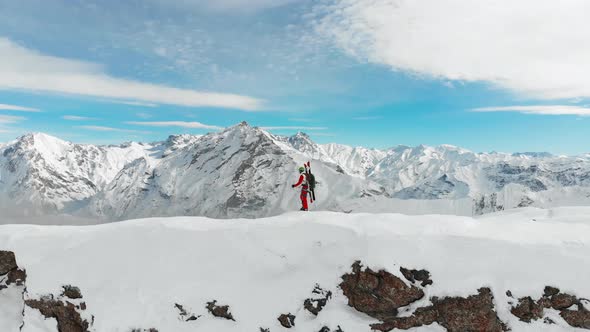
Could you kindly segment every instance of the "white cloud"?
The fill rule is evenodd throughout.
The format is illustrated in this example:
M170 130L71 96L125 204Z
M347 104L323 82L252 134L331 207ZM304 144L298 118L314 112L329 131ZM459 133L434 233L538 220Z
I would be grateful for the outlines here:
M569 115L586 116L590 116L590 108L576 106L566 105L547 105L543 106L513 106L491 107L485 107L472 109L471 111L476 112L517 112L526 114L549 115Z
M16 123L25 120L26 118L18 116L4 115L0 115L0 124L7 124Z
M125 101L116 101L116 103L128 105L132 106L147 107L154 108L159 106L159 105L152 103L141 102Z
M65 120L72 121L84 121L97 120L96 118L79 116L69 115L68 115L61 117Z
M14 105L4 104L0 104L0 110L20 111L21 112L41 112L41 110L36 108L27 107ZM1 72L0 74L1 76Z
M144 131L130 130L117 128L102 126L97 126L85 125L83 126L77 126L77 128L79 128L93 131L108 132L114 132L133 133L148 134L151 132Z
M590 96L590 18L590 0L479 0L327 0L314 11L314 24L320 35L334 41L339 48L360 59L417 75L445 80L489 82L497 86L534 97L549 99L584 97Z
M109 75L98 64L49 56L20 46L5 38L0 38L0 53L2 57L0 64L0 89L21 89L31 91L37 91L59 93L128 100L132 102L169 104L194 107L216 107L231 108L251 111L261 109L262 101L252 97L230 94L197 91L177 88L117 78Z
M164 127L180 127L185 128L202 129L206 129L217 130L224 129L221 127L212 125L208 125L198 122L173 121L146 122L129 121L131 122L126 122L126 124L136 125L141 126Z
M136 113L136 116L142 119L148 119L152 117L152 115L148 113L142 112L138 112L140 113Z
M290 126L270 126L268 127L260 127L261 129L266 130L300 130L317 131L326 130L329 128L323 127L310 127Z

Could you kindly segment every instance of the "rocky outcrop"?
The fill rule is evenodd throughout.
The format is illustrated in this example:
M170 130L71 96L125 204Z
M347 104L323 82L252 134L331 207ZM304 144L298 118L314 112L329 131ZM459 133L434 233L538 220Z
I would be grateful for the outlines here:
M349 306L353 307L357 310L380 320L385 321L396 318L399 308L406 306L424 297L423 290L415 286L408 286L401 279L386 271L382 270L376 272L368 268L362 269L361 263L358 261L352 265L352 273L343 275L340 287L347 298Z
M65 285L61 288L63 288L62 294L60 295L71 299L81 299L82 297L80 289L78 287L70 285Z
M507 327L504 324L498 317L494 309L493 296L490 288L480 288L477 295L472 295L466 298L460 297L432 298L432 305L416 309L413 315L409 317L405 317L393 318L380 324L371 325L372 329L380 331L390 331L394 329L408 329L431 324L435 322L446 328L449 331L484 331L488 332L497 331L507 331Z
M281 314L278 318L279 323L284 327L286 328L290 328L295 326L295 316L289 313L287 314Z
M4 275L18 268L16 261L16 259L14 253L9 251L0 251L0 275Z
M25 302L30 308L37 309L44 317L56 319L59 332L89 332L90 323L81 317L80 313L78 311L79 307L69 302L63 302L59 300L54 300L52 296L47 296L37 300L26 300Z
M316 284L313 293L313 297L309 298L304 301L304 308L311 313L317 316L322 309L324 308L328 301L332 296L332 292L324 290L320 286Z
M561 293L557 287L546 286L542 297L536 301L529 296L518 299L518 304L511 309L511 313L517 317L522 321L527 322L540 319L544 317L544 310L551 308L559 311L561 316L570 326L580 328L590 329L590 301L583 299L579 299L573 295L565 293ZM545 318L544 322L550 324L554 322Z
M226 318L224 319L235 321L234 317L233 316L229 311L229 306L227 305L220 306L216 305L217 301L215 299L214 301L208 302L206 307L207 309L213 316L221 318Z
M384 270L376 272L368 268L362 269L361 263L357 261L352 265L352 273L342 276L343 281L340 286L350 306L372 317L382 321L382 323L370 325L373 330L384 331L390 331L394 329L408 329L425 325L429 325L436 322L450 331L504 331L508 329L495 313L492 291L488 288L480 288L477 294L465 298L461 297L431 298L432 305L416 309L410 317L398 317L398 310L416 302L424 297L424 290L415 286L408 286L399 278ZM411 282L421 281L421 285L426 286L432 284L429 271L423 270L409 270L403 268L399 270Z

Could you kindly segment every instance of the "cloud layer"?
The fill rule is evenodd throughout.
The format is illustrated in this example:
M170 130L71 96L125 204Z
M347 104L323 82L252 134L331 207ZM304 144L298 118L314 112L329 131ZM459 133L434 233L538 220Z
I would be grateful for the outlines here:
M198 122L173 121L168 121L146 122L131 121L125 123L128 124L141 126L162 127L180 127L185 128L202 129L206 129L217 130L224 129L221 127L212 125L208 125Z
M42 111L36 108L27 107L15 105L4 104L0 104L0 110L6 110L24 112L40 112ZM1 76L1 72L0 74Z
M517 112L526 114L549 115L569 115L586 116L590 116L590 108L584 107L575 106L567 105L546 105L542 106L514 106L492 107L485 107L472 109L473 112Z
M157 103L196 107L217 107L238 109L250 111L257 110L262 107L262 101L252 97L230 94L195 91L117 78L106 74L100 65L92 63L55 57L41 54L35 51L20 46L5 38L0 38L0 53L2 57L0 64L0 89L17 89L89 96L96 97L128 100L132 102Z
M496 86L539 98L552 99L590 96L590 26L590 1L582 0L502 0L498 1L488 0L327 0L315 9L315 22L316 30L348 53L363 60L388 66L393 69L441 79L490 82Z

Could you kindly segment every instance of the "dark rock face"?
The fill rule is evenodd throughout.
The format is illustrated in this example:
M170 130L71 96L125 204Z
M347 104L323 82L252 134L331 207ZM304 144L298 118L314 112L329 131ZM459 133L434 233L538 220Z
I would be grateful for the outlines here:
M522 321L527 322L543 318L545 309L551 308L560 311L560 315L570 326L581 328L590 329L590 311L585 306L583 300L577 298L576 296L560 292L558 288L547 286L544 290L544 294L539 300L535 301L530 297L526 297L519 299L519 303L516 307L512 308L511 312ZM545 318L544 322L550 324L554 323L551 319ZM576 310L568 309L575 305L577 306Z
M206 307L207 309L213 316L230 320L235 321L234 317L232 315L229 311L229 306L225 305L224 306L220 306L216 305L217 301L215 299L214 301L208 302Z
M511 313L520 319L521 321L528 322L539 319L543 317L543 306L537 303L530 297L526 297L519 299L519 304L511 309Z
M0 275L4 275L13 270L17 269L18 267L17 265L15 256L13 252L7 251L0 251Z
M27 276L26 271L17 268L11 271L7 274L7 279L6 281L7 285L15 284L18 286L23 286L26 281Z
M81 299L82 297L81 291L78 287L70 285L64 285L66 286L62 286L63 290L61 295L70 299Z
M328 301L332 296L332 292L324 290L320 286L316 284L314 289L312 293L315 294L310 298L306 299L304 302L304 308L313 314L317 316L322 309L324 308Z
M278 320L282 326L286 328L290 328L295 326L295 316L289 313L290 314L281 314L278 318Z
M383 321L390 319L395 318L398 312L398 308L406 306L424 297L424 293L421 289L414 286L408 286L399 278L383 270L375 272L368 268L363 271L360 262L356 261L352 266L353 273L342 276L343 282L339 285L344 294L348 299L348 305L365 314Z
M449 331L507 331L506 327L498 317L494 309L493 296L490 289L486 288L480 288L477 295L473 295L466 298L458 297L451 297L440 299L436 298L432 298L433 305L426 307L418 308L412 316L408 317L393 318L381 324L375 324L371 326L372 329L380 331L390 331L394 329L407 329L431 324L436 322L444 327Z
M86 320L82 319L79 313L78 313L74 304L67 302L66 303L50 298L46 298L38 300L25 300L26 305L41 312L41 314L47 318L56 318L59 332L89 332L89 324Z
M430 275L429 271L423 269L421 270L416 270L414 269L410 270L403 267L400 267L400 271L408 281L414 283L417 281L421 281L421 286L425 287L428 285L432 285L433 281L430 279Z
M325 326L321 328L318 332L344 332L339 325L337 328L337 329L332 331L328 326Z

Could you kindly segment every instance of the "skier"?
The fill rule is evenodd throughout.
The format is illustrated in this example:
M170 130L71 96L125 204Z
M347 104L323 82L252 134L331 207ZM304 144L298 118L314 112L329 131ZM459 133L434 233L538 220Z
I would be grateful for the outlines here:
M299 210L304 211L308 211L308 207L307 196L309 190L309 186L306 175L304 174L306 170L305 169L304 167L299 167L299 171L300 175L299 179L297 183L292 185L292 188L295 188L301 185L302 189L301 192L300 197L302 204L302 208Z

